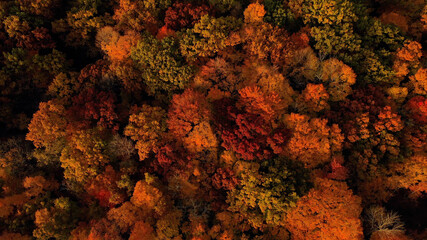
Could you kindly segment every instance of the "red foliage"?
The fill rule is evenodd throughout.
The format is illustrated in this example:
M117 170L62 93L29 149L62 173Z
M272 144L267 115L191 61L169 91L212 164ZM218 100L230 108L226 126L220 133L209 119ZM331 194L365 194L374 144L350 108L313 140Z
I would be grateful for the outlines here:
M422 124L427 124L427 99L423 96L416 96L412 98L407 102L406 107L410 114L411 118L413 118L417 123Z
M95 83L101 79L103 78L103 77L109 69L109 65L107 61L103 60L98 60L93 64L89 64L82 69L78 78L79 83L80 82Z
M187 89L181 94L174 95L171 102L171 106L168 113L168 125L172 135L179 139L184 137L190 132L191 132L194 126L199 124L203 121L210 119L211 114L210 112L209 105L204 95L198 92L191 89Z
M101 127L109 129L116 131L118 130L118 125L116 121L118 117L115 111L115 103L116 99L114 94L110 92L98 91L93 88L84 91L79 94L72 99L73 104L68 110L68 116L73 119L77 126L77 128L88 128L95 124Z
M335 157L330 164L330 171L327 175L327 178L331 179L340 180L344 180L348 178L348 169L342 165L344 160L342 157Z
M273 153L276 154L280 154L283 150L289 131L281 128L273 129L270 123L265 120L262 116L241 111L240 111L235 107L229 104L228 106L225 100L223 103L220 102L216 105L222 107L216 112L226 114L224 118L219 120L219 127L222 133L221 136L223 141L222 146L228 150L232 150L239 154L244 160L265 159L271 157Z
M173 36L175 33L175 31L171 29L169 29L165 24L164 26L160 28L156 36L156 38L160 40L164 38L169 36Z
M359 122L361 118L367 118L368 123L373 124L379 121L378 117L385 107L390 106L393 113L395 108L391 100L387 99L380 89L371 85L364 89L359 89L354 91L350 98L340 104L340 112L335 112L330 114L330 118L340 123L340 126L346 136L352 143L369 136L366 130L369 127Z
M51 48L55 48L55 43L52 39L48 29L44 28L36 28L26 35L22 35L18 40L17 46L19 47L23 47L30 50L34 50L36 51L42 49Z
M156 159L153 163L154 170L158 173L164 175L166 178L171 176L177 174L183 170L189 169L191 156L181 151L180 148L171 143L167 143L163 144L160 143L161 147L157 150Z
M239 182L234 173L231 169L227 168L218 168L215 173L212 177L212 183L213 187L219 190L222 189L228 190L232 190Z
M103 174L99 175L87 185L88 194L99 200L99 204L104 207L109 207L111 208L120 203L124 201L124 195L120 193L119 189L116 183L120 178L120 173L116 172L111 166L107 166L105 171Z
M170 6L166 12L164 21L168 29L171 29L177 31L183 28L189 28L193 26L202 16L207 14L211 12L211 10L208 6L204 5L196 6L193 4L189 3L175 2L171 8Z

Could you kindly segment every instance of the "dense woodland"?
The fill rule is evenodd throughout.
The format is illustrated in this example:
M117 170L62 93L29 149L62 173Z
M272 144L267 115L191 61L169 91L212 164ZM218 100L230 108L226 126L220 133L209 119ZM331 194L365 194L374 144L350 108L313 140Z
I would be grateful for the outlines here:
M426 51L427 9L425 0L85 0L0 0L0 240L7 240L90 240L210 240L254 239L279 240L427 240L427 70Z

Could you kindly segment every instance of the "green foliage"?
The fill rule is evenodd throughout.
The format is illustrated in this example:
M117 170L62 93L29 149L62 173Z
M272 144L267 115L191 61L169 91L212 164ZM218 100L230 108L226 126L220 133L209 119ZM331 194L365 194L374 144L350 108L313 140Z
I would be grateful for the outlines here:
M45 208L37 211L35 215L35 222L37 226L33 233L34 237L41 240L46 240L52 238L59 240L64 240L69 239L70 232L73 230L76 225L78 220L79 212L76 204L68 198L62 197L54 200L54 205L50 208Z
M230 16L217 18L212 17L208 15L204 15L200 20L200 22L196 24L193 29L188 29L183 34L180 44L181 53L189 60L193 60L199 57L209 57L214 56L214 54L230 45L227 40L230 32L238 30L242 23L241 19Z
M354 6L352 2L347 0L304 0L302 8L304 23L314 25L319 25L325 24L332 25L336 25L344 23L351 23L357 21L357 17L354 12Z
M265 0L263 3L267 13L264 17L264 21L267 22L271 23L277 26L286 28L288 30L292 31L296 31L302 24L302 23L301 19L297 19L290 9L285 7L284 2L285 1L277 0Z
M149 89L149 93L153 96L156 92L163 91L167 93L171 93L176 90L183 89L191 78L193 73L192 67L187 65L184 59L180 55L177 40L171 37L166 38L161 41L158 40L152 36L148 35L138 43L136 47L132 48L131 57L143 74L143 77Z
M230 0L208 0L210 5L211 5L221 13L225 13L230 11L234 9L238 9L241 8L241 2L245 2L246 1Z
M288 209L294 207L298 199L306 193L311 188L310 177L308 170L304 169L302 165L298 163L290 161L284 158L277 158L262 162L259 168L255 167L242 174L242 179L239 186L228 194L227 201L230 205L229 210L238 212L247 219L248 222L254 227L261 227L265 224L274 226L279 225L284 215Z
M345 23L344 24L337 26L326 25L318 27L313 27L311 30L311 34L315 41L314 47L322 53L330 55L336 55L341 53L354 52L358 52L361 48L361 40L359 36L355 34L352 28L351 24Z

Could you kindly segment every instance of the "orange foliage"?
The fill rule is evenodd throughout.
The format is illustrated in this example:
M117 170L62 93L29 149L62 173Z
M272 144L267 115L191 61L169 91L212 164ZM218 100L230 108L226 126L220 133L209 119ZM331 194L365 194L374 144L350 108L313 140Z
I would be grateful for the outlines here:
M421 44L419 42L413 41L408 41L404 46L397 51L396 56L399 60L410 62L414 62L419 60L420 57L421 59L422 54L421 50L422 48Z
M131 137L132 140L136 141L136 149L138 149L138 153L141 161L147 158L150 152L156 152L158 147L158 142L162 137L162 133L166 131L166 125L165 118L166 114L164 110L159 107L152 107L148 105L143 105L141 108L136 110L129 118L129 123L126 127L124 133L127 136Z
M99 200L100 205L104 207L113 207L118 204L122 203L124 201L125 195L121 192L116 183L120 178L120 173L115 171L111 166L107 166L102 174L96 176L91 182L87 184L86 189L89 194Z
M39 195L45 192L46 191L51 191L56 190L59 186L59 185L56 181L52 180L48 180L41 176L35 176L33 177L26 177L23 182L23 186L27 189L25 193L28 197L34 197Z
M415 198L427 193L427 155L424 153L417 153L405 161L401 163L394 163L390 165L390 172L392 175L387 180L389 186L392 190L396 190L400 188L405 188L411 190L411 197Z
M257 2L249 5L248 6L244 12L244 18L246 23L251 23L262 22L263 20L263 18L266 13L266 12L263 5Z
M155 239L154 231L153 227L149 224L142 221L137 221L139 222L136 222L132 230L130 235L129 240L148 240Z
M393 24L399 27L403 32L407 32L409 27L408 26L408 19L404 16L398 13L394 12L384 12L380 17L380 19L383 23L388 24Z
M40 103L39 109L34 115L28 127L29 131L25 139L32 141L34 145L38 148L44 147L48 147L55 143L58 139L65 136L65 129L67 122L65 115L65 108L53 100L49 101Z
M323 239L334 240L352 240L363 239L362 224L359 218L362 211L361 200L358 196L355 196L345 183L324 179L316 179L316 187L311 190L307 195L303 197L297 202L297 206L289 211L285 219L287 228L291 233L292 239L299 240Z
M114 240L123 240L123 239L120 235L119 228L113 223L104 218L101 219L93 223L88 237L87 240L107 240L105 239Z
M303 162L307 168L313 168L320 164L330 161L334 153L341 151L343 140L344 142L344 137L338 125L334 124L330 127L327 125L328 121L327 119L314 118L310 119L308 116L291 113L286 119L287 127L294 131L287 145L285 153L289 158Z
M299 105L300 103L302 109L299 110L310 112L319 112L329 107L328 102L329 96L330 96L327 92L323 84L313 84L309 83L303 91L299 98Z
M169 36L173 36L175 33L175 31L171 29L168 28L167 25L164 25L164 26L160 28L156 36L156 38L160 40L164 38Z
M418 67L419 63L419 59L420 59L422 55L422 50L421 52L422 47L421 44L415 41L407 41L403 47L397 50L396 55L396 60L395 60L393 65L393 69L396 73L397 78L398 77L403 77L407 75L410 71L410 67Z
M149 209L144 209L131 203L128 201L123 203L119 208L113 208L108 211L107 216L108 220L113 222L119 227L121 232L127 232L138 222L146 219L152 217L152 213L147 210Z
M165 197L161 190L143 180L136 183L131 201L133 204L140 207L144 207L150 210L154 210L158 214L163 214L166 209L166 204Z
M201 152L202 150L215 148L218 144L213 130L210 126L211 113L210 106L205 97L201 93L191 89L186 89L183 94L178 95L174 95L169 109L168 116L169 117L167 121L170 132L178 141L183 141L185 147L191 152Z
M2 232L1 236L0 234L0 239L3 240L30 240L33 238L30 236L26 235L22 235L18 233L13 233L5 231L6 232Z
M417 94L423 95L427 95L427 68L420 68L416 73L416 74L410 77L410 85L412 88L414 93Z
M244 108L248 113L262 116L265 120L270 121L276 119L280 115L284 113L284 109L285 107L283 102L281 98L274 92L267 94L261 91L260 87L256 86L248 86L238 91L240 96L238 101L236 105L240 108Z
M124 36L120 36L117 40L116 42L110 42L110 43L106 45L104 49L111 60L115 61L120 61L130 56L130 53L131 47L136 46L137 43L139 39L139 36L134 32L127 32Z

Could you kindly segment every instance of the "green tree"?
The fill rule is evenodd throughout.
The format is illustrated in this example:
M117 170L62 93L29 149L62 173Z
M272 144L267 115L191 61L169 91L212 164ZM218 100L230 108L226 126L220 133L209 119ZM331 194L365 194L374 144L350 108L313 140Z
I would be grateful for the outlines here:
M303 168L301 164L296 163L283 158L275 158L261 163L259 167L255 165L241 176L242 178L240 184L228 194L227 201L230 205L229 210L240 213L253 227L258 228L268 225L280 225L285 214L288 209L295 206L298 199L307 193L311 186L309 172Z
M141 71L148 87L149 94L153 95L157 92L162 91L169 93L176 90L183 89L193 75L193 70L191 66L186 65L185 59L182 58L179 53L179 46L176 39L169 37L160 41L151 36L148 35L140 41L131 51L131 57L137 66Z
M214 56L214 54L230 45L227 39L230 33L230 32L238 30L242 23L241 20L231 16L215 18L205 14L200 20L200 22L196 23L193 29L187 29L182 38L180 45L181 52L187 59L192 60L196 59L198 57L209 57Z

